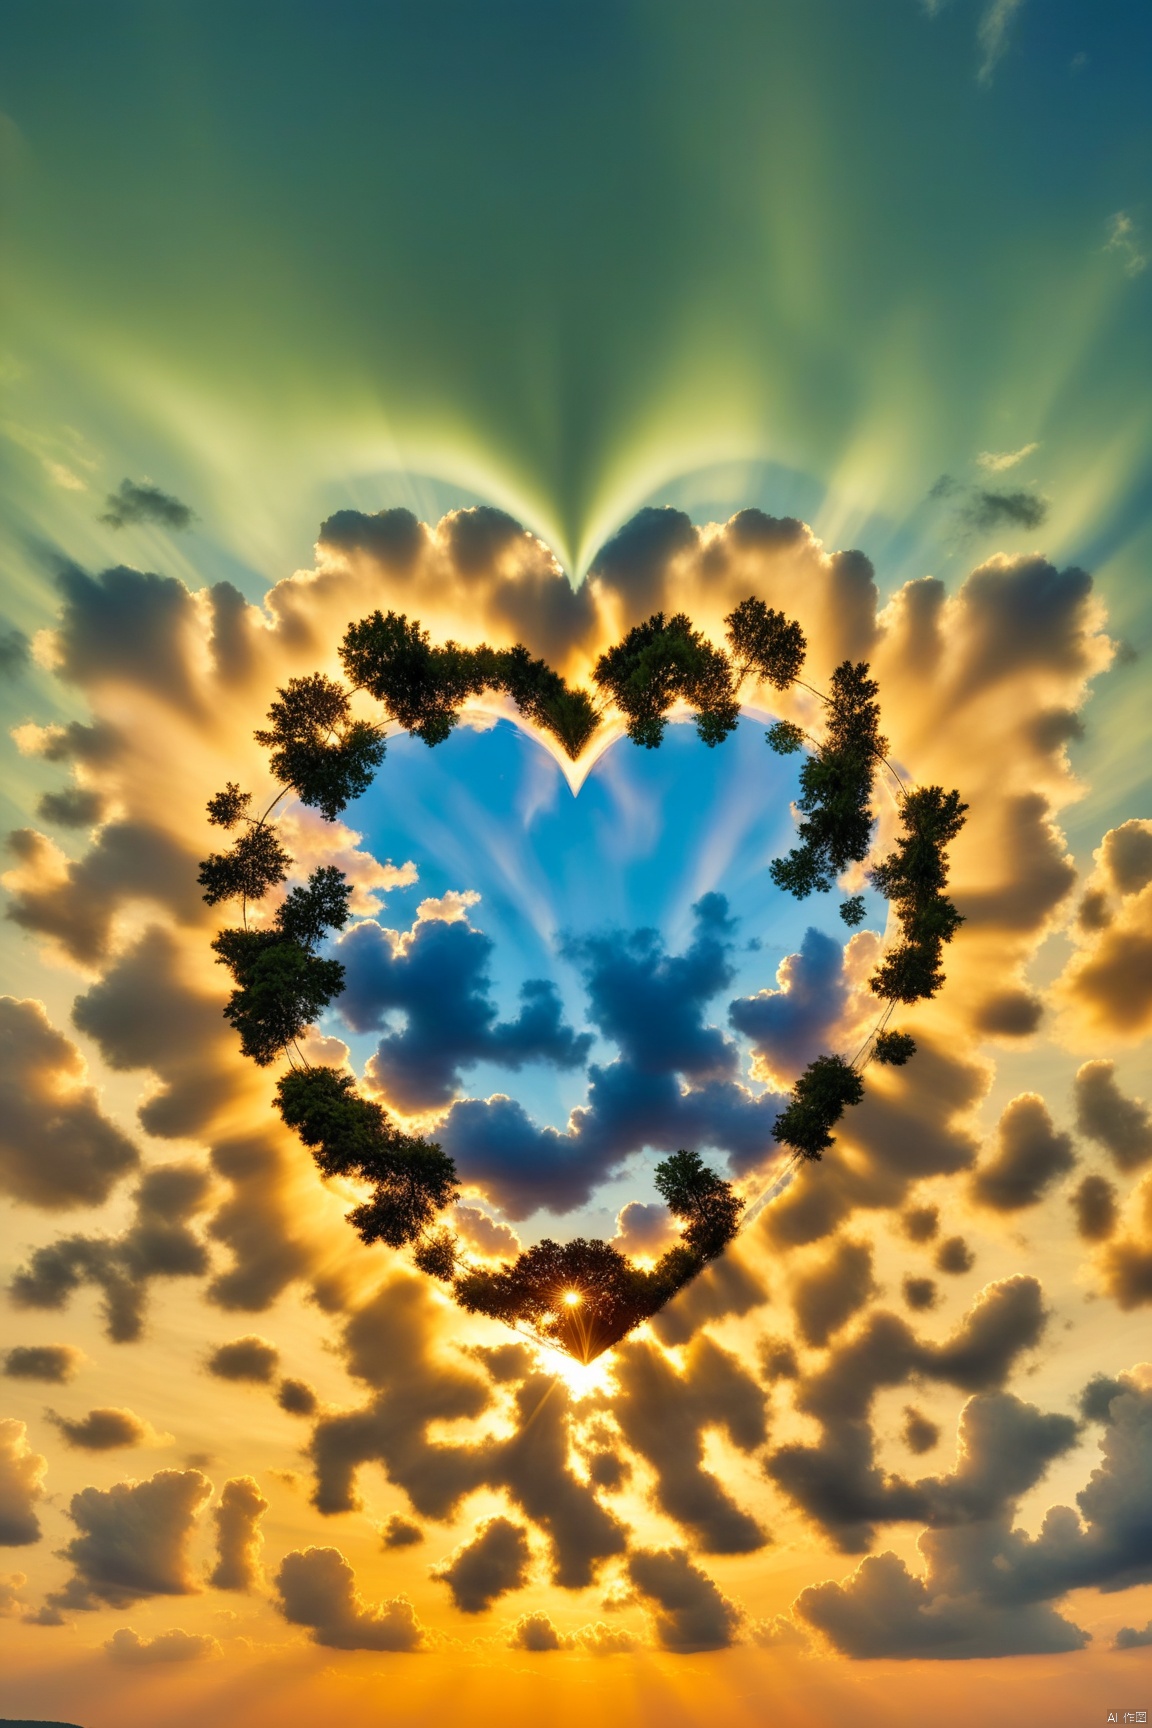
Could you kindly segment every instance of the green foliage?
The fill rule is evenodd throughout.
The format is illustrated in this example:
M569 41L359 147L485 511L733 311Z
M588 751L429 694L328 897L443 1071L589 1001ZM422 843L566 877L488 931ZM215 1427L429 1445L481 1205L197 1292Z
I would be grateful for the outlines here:
M794 1149L810 1159L819 1159L823 1151L833 1144L832 1129L848 1106L859 1103L864 1094L863 1082L856 1070L838 1055L824 1055L815 1059L794 1084L790 1105L776 1118L772 1132L777 1141Z
M516 1261L497 1270L471 1269L458 1276L454 1286L455 1299L469 1312L481 1312L510 1323L525 1323L581 1361L590 1361L655 1310L648 1279L609 1243L578 1238L561 1245L547 1238L521 1254ZM570 1293L580 1296L578 1304L568 1305L563 1298Z
M339 653L346 672L356 686L363 687L384 704L392 718L431 747L445 740L455 727L463 700L483 687L477 682L479 671L472 652L451 641L440 647L433 647L425 630L402 614L377 612L348 627Z
M459 1262L459 1240L451 1230L443 1228L432 1233L416 1245L412 1257L415 1264L419 1270L441 1282L451 1283L456 1275Z
M683 699L697 710L697 733L710 747L720 742L737 727L739 712L730 664L726 655L693 629L686 615L678 614L666 620L663 613L656 613L599 658L592 676L606 690L626 717L629 738L648 749L658 747L663 739L667 712L676 700Z
M872 1047L872 1058L883 1065L904 1066L915 1052L917 1047L914 1039L908 1034L886 1029L877 1034Z
M209 906L231 898L259 901L272 885L285 879L291 860L272 829L261 824L255 824L240 836L228 852L211 854L201 864L197 880L205 891L203 897Z
M228 782L224 791L213 796L207 803L208 818L210 823L230 829L245 815L251 800L251 794L240 792L238 785L232 782Z
M320 941L328 930L344 928L349 915L348 908L351 886L339 869L333 866L323 866L313 872L305 886L291 889L276 914L276 927L283 936L311 949Z
M352 720L347 692L341 685L318 673L299 679L290 679L268 711L272 729L255 732L256 741L272 749L271 766L278 779L295 791L303 803L320 809L327 820L334 820L347 803L366 791L385 752L385 741L369 723Z
M843 900L839 908L839 914L844 923L850 928L855 928L864 922L866 915L865 899L863 895L854 895Z
M510 649L498 650L482 647L473 651L478 685L504 691L515 701L522 714L556 737L571 759L575 759L599 724L599 717L591 698L583 691L570 689L562 677L540 659L532 659L525 647L518 645Z
M967 809L956 791L945 792L941 786L926 786L909 792L902 803L902 832L893 851L871 871L871 881L888 899L897 913L901 928L901 941L887 955L869 983L873 992L882 998L908 1003L933 996L943 983L942 946L950 941L964 919L943 891L948 881L947 845L961 831Z
M375 1187L371 1199L347 1215L365 1243L380 1241L398 1249L424 1235L439 1212L454 1201L459 1190L454 1163L438 1144L401 1132L378 1102L359 1096L353 1077L324 1066L286 1073L278 1083L277 1094L281 1117L312 1151L323 1176L339 1175L369 1182Z
M738 605L726 618L727 634L738 669L738 678L752 670L761 679L781 690L795 680L803 666L806 650L806 640L800 625L755 597L750 597Z
M868 677L868 664L845 661L832 674L825 739L801 770L801 790L798 805L805 817L798 830L799 845L769 867L775 885L801 899L814 891L829 891L837 875L850 863L864 860L871 840L873 818L870 805L875 767L888 746L879 731L878 685Z
M240 1033L242 1051L261 1066L269 1066L292 1040L299 1038L343 987L345 969L335 960L319 958L296 942L283 939L277 931L221 930L212 945L221 963L227 965L238 985L222 1012Z
M805 741L805 733L799 726L787 721L779 721L767 729L765 736L770 748L776 753L782 755L794 754L803 748Z
M704 1164L697 1152L681 1149L657 1165L654 1175L655 1186L674 1215L685 1222L684 1244L704 1261L715 1258L736 1234L744 1203L733 1193L730 1185Z

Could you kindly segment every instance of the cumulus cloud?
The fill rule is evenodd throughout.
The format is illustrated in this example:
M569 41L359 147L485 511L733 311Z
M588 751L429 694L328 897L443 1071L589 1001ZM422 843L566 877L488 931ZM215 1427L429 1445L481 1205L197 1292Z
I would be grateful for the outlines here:
M161 1663L195 1661L219 1654L219 1645L216 1639L208 1635L190 1633L178 1628L143 1639L133 1628L125 1627L117 1630L104 1644L104 1649L113 1661L130 1666L148 1666Z
M1057 1179L1073 1168L1076 1162L1070 1136L1057 1131L1043 1099L1034 1093L1025 1093L1013 1099L1001 1113L993 1155L976 1170L971 1183L971 1192L977 1203L1000 1213L1015 1212L1037 1204Z
M15 1346L4 1352L2 1373L7 1377L43 1381L55 1384L63 1384L75 1377L85 1359L83 1352L71 1345L39 1345L35 1346Z
M523 1587L527 1581L531 1556L525 1528L500 1515L482 1522L470 1540L462 1544L443 1562L432 1569L432 1576L448 1585L457 1608L464 1613L475 1614L487 1611L499 1597Z
M289 1623L309 1628L313 1643L336 1649L411 1652L426 1647L427 1635L406 1598L398 1597L376 1605L365 1604L356 1588L354 1571L338 1548L311 1548L286 1554L274 1580L281 1612Z
M223 1590L250 1591L261 1581L260 1556L263 1544L258 1523L269 1505L251 1475L227 1480L222 1490L219 1504L213 1508L212 1516L216 1529L217 1560L208 1580L212 1587Z
M828 1042L829 1035L844 1011L848 993L841 944L812 927L806 931L799 951L785 958L777 969L777 990L764 990L752 997L733 1000L728 1011L731 1025L751 1040L762 1073L786 1087Z
M386 1549L400 1548L418 1545L425 1540L425 1533L419 1525L399 1514L392 1514L384 1526L381 1533L382 1546Z
M873 1250L867 1243L844 1239L836 1244L830 1255L793 1278L791 1290L793 1308L801 1335L809 1345L822 1346L878 1291L873 1276Z
M290 1376L281 1380L277 1390L277 1402L286 1413L301 1416L310 1416L316 1411L319 1401L313 1388L305 1381Z
M359 1032L377 1029L393 1011L405 1016L404 1029L384 1034L368 1067L369 1082L402 1111L413 1112L444 1106L460 1091L462 1069L484 1060L518 1071L529 1062L543 1062L564 1070L583 1066L592 1036L575 1032L564 1020L558 992L550 980L530 980L521 985L521 1009L515 1020L500 1023L491 996L490 962L494 946L490 938L462 918L425 917L404 937L370 920L354 925L336 945L347 976L338 1008L349 1027Z
M767 1432L763 1389L732 1355L706 1336L695 1339L680 1371L663 1352L640 1340L618 1350L615 1371L619 1389L611 1407L624 1441L649 1464L655 1474L654 1500L659 1509L692 1534L704 1553L751 1553L764 1547L770 1539L755 1517L739 1507L716 1475L704 1467L704 1437L709 1430L725 1432L735 1447L753 1455L766 1442Z
M156 1443L158 1438L151 1426L128 1408L104 1407L91 1410L84 1418L70 1419L49 1411L48 1416L69 1446L88 1451L103 1451Z
M1152 821L1131 820L1108 832L1094 855L1096 866L1088 880L1086 900L1095 907L1090 921L1081 920L1076 931L1076 951L1053 987L1054 997L1063 1006L1066 1029L1076 1039L1105 1036L1125 1041L1138 1041L1152 1026Z
M742 1611L721 1592L713 1580L694 1564L684 1549L636 1550L628 1556L628 1576L636 1592L651 1606L659 1647L682 1654L724 1648L733 1643L743 1619Z
M1137 1169L1152 1160L1152 1113L1143 1101L1126 1096L1115 1081L1115 1063L1098 1059L1084 1064L1075 1076L1076 1123L1080 1133L1101 1145L1108 1151L1118 1169L1125 1172Z
M105 513L99 519L107 525L114 528L145 523L178 530L190 527L195 518L189 507L149 482L136 482L125 478L116 492L107 496Z
M96 1089L87 1083L87 1066L77 1046L51 1025L42 1002L0 996L0 1189L12 1198L50 1211L102 1204L117 1183L138 1164L138 1153L131 1141L102 1110Z
M23 1546L32 1544L40 1540L41 1530L34 1506L43 1498L43 1481L47 1467L47 1460L28 1446L26 1424L10 1418L0 1420L0 1546Z
M1114 1232L1118 1219L1118 1199L1116 1187L1103 1176L1093 1173L1084 1176L1070 1197L1074 1211L1077 1231L1082 1240L1092 1242L1107 1240Z
M732 980L733 925L724 896L709 893L694 906L694 936L682 955L669 955L657 932L648 929L598 934L570 941L566 950L583 972L591 1019L605 1039L616 1043L620 1053L611 1063L590 1065L587 1101L572 1112L566 1133L534 1123L519 1103L503 1095L459 1101L436 1132L466 1180L476 1184L513 1219L524 1218L542 1206L561 1213L587 1201L596 1186L634 1152L647 1148L669 1152L686 1145L725 1152L736 1169L751 1168L775 1153L770 1128L784 1101L772 1091L758 1096L738 1081L739 1051L735 1041L705 1018L708 1005Z
M115 1342L132 1342L142 1334L149 1283L157 1278L200 1276L208 1267L207 1249L188 1223L209 1201L210 1181L205 1171L190 1163L152 1168L142 1179L134 1195L134 1220L119 1237L75 1235L64 1237L34 1251L27 1265L16 1273L9 1287L10 1300L19 1308L62 1309L81 1285L92 1284L100 1288L107 1335Z
M275 1377L279 1362L279 1353L275 1346L257 1335L247 1335L216 1348L207 1359L208 1372L221 1379L269 1384Z
M74 1568L63 1589L48 1598L52 1606L90 1611L104 1604L119 1609L151 1596L192 1594L197 1589L188 1552L197 1516L211 1492L211 1483L198 1471L167 1470L140 1482L122 1482L105 1491L89 1486L72 1497L68 1514L79 1531L61 1552Z

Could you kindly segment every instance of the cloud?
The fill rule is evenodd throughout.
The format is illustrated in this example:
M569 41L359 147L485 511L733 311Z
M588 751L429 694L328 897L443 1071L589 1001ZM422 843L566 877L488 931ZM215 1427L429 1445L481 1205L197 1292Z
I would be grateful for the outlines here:
M207 1582L214 1588L224 1590L251 1591L261 1582L260 1556L263 1544L258 1523L269 1505L251 1475L230 1479L224 1485L219 1503L211 1513L216 1527L217 1560Z
M992 473L1000 473L1012 469L1040 448L1039 442L1029 442L1012 452L981 452L976 459L979 466Z
M25 632L15 627L0 628L0 679L14 679L21 675L31 663L30 641Z
M2 1372L6 1377L21 1379L38 1380L61 1385L74 1378L85 1359L83 1352L71 1345L36 1345L32 1346L14 1346L4 1353Z
M543 1062L565 1070L582 1066L591 1043L590 1035L577 1035L564 1020L558 992L551 981L532 979L521 985L521 1009L515 1021L498 1022L490 994L489 966L494 947L492 940L463 919L424 918L404 937L369 920L354 926L336 945L347 974L338 1007L350 1028L361 1033L380 1027L390 1012L405 1015L404 1029L384 1034L368 1066L369 1083L400 1109L409 1113L447 1105L460 1090L462 1069L484 1060L518 1071L529 1062Z
M432 1569L431 1575L449 1586L455 1605L462 1613L475 1614L487 1611L498 1597L523 1587L527 1581L531 1555L525 1528L497 1515L483 1522L469 1541L460 1545L447 1560Z
M520 1240L515 1231L508 1225L493 1219L476 1207L459 1204L453 1210L453 1220L459 1235L478 1253L494 1259L513 1259L520 1251Z
M901 1386L916 1378L945 1382L967 1392L992 1392L1002 1386L1020 1356L1040 1340L1046 1319L1037 1280L1020 1276L987 1286L953 1334L940 1344L920 1340L901 1316L875 1310L856 1332L830 1351L822 1364L798 1380L794 1398L799 1410L822 1424L819 1442L787 1442L769 1455L764 1468L772 1481L845 1552L863 1552L873 1544L876 1523L925 1519L939 1500L926 1486L887 1476L877 1467L869 1418L874 1397L881 1388Z
M629 1555L626 1573L635 1589L653 1608L656 1637L661 1648L684 1654L723 1648L733 1643L743 1618L742 1611L721 1593L713 1580L693 1563L684 1549L637 1550Z
M1152 1646L1152 1621L1140 1629L1126 1626L1119 1629L1116 1634L1113 1646L1116 1650L1139 1648Z
M1082 1240L1092 1242L1107 1240L1114 1232L1118 1219L1117 1189L1107 1179L1098 1174L1087 1174L1069 1197L1074 1210L1077 1231Z
M107 1335L115 1342L132 1342L142 1334L149 1283L154 1279L202 1275L209 1267L205 1246L188 1223L207 1204L211 1186L207 1173L192 1163L157 1166L145 1174L134 1193L134 1220L120 1237L72 1235L36 1249L25 1267L17 1271L9 1287L10 1300L19 1308L62 1309L80 1287L88 1282L100 1288Z
M77 1046L51 1025L42 1002L0 996L0 1190L17 1200L50 1211L102 1204L118 1182L139 1163L135 1146L102 1111L96 1089L87 1083L87 1066Z
M62 1557L70 1561L74 1571L61 1590L48 1597L52 1606L90 1611L102 1604L121 1609L150 1596L191 1594L198 1589L187 1554L198 1514L211 1492L211 1483L198 1471L166 1470L140 1482L122 1482L105 1491L89 1486L72 1497L68 1514L80 1533L62 1549Z
M315 1413L318 1405L318 1398L313 1388L306 1382L297 1378L286 1377L280 1381L277 1391L277 1402L286 1413L303 1416L309 1416Z
M399 1514L392 1514L382 1530L382 1546L386 1549L402 1548L421 1544L425 1539L425 1534L420 1526Z
M279 1362L279 1353L274 1345L255 1335L247 1335L216 1348L207 1359L208 1372L221 1379L269 1384L275 1377Z
M1076 1163L1070 1136L1056 1131L1043 1099L1034 1093L1024 1093L1010 1101L1002 1113L997 1128L997 1142L993 1156L975 1171L969 1188L977 1203L995 1211L1008 1214L1037 1204L1058 1178L1068 1173Z
M147 482L139 483L127 478L122 481L117 492L109 494L106 501L106 510L99 520L114 529L145 523L177 530L188 529L195 519L192 510L176 498Z
M734 1357L706 1336L693 1341L680 1372L662 1351L641 1340L618 1349L614 1368L619 1389L611 1409L626 1444L649 1464L655 1475L653 1498L659 1510L689 1532L704 1552L726 1554L751 1553L763 1548L770 1539L755 1518L737 1505L715 1474L704 1468L704 1437L708 1431L724 1430L735 1447L753 1455L767 1440L764 1391Z
M845 1239L836 1243L831 1254L808 1270L794 1276L791 1291L793 1307L801 1335L809 1345L822 1346L878 1291L872 1274L873 1254L870 1244Z
M72 1420L49 1411L49 1417L69 1446L90 1451L102 1451L157 1443L157 1437L151 1426L126 1408L96 1408L80 1419Z
M1148 265L1148 258L1139 239L1139 231L1133 218L1126 211L1118 211L1109 220L1106 250L1115 252L1121 260L1125 274L1133 278L1143 273Z
M1141 1100L1127 1097L1115 1082L1115 1063L1098 1059L1084 1064L1076 1073L1074 1093L1077 1127L1080 1133L1102 1145L1110 1154L1117 1168L1124 1172L1136 1170L1152 1160L1152 1112Z
M537 1611L521 1617L514 1625L508 1639L508 1647L535 1653L560 1650L566 1646L550 1617L542 1611Z
M752 1041L763 1078L773 1078L786 1087L827 1043L832 1029L842 1016L848 997L848 981L844 972L842 946L832 938L811 927L805 933L799 952L785 957L777 971L778 990L763 990L753 997L736 999L729 1005L729 1023Z
M1053 996L1064 1008L1065 1031L1079 1040L1104 1036L1125 1041L1138 1041L1152 1026L1152 822L1133 819L1108 832L1094 855L1097 866L1088 880L1085 903L1094 905L1094 916L1075 930L1076 950L1053 987Z
M1047 518L1049 509L1048 501L1028 491L1020 490L1006 492L985 488L975 488L963 512L966 521L974 528L985 531L1039 528Z
M23 1546L32 1544L40 1540L41 1530L35 1510L36 1503L44 1497L42 1484L47 1468L47 1460L28 1446L26 1424L15 1419L0 1419L0 1546Z
M26 1574L17 1572L12 1574L0 1574L0 1618L10 1618L23 1615L26 1606L21 1593L27 1582Z
M220 1648L216 1639L208 1635L192 1634L178 1628L144 1639L130 1627L124 1627L117 1630L104 1644L104 1649L113 1661L130 1666L146 1666L162 1663L200 1660L220 1654Z
M1008 50L1010 29L1014 20L1023 7L1024 0L989 0L977 26L977 36L981 59L978 74L979 83L990 84L997 66Z
M55 793L46 793L38 800L37 811L43 820L68 828L90 828L101 822L106 806L102 794L92 788L75 785Z
M904 1413L905 1419L901 1433L904 1443L914 1454L919 1455L934 1449L940 1439L941 1431L939 1427L914 1407L907 1406Z
M426 1647L427 1635L406 1598L397 1597L377 1605L365 1605L357 1591L353 1569L338 1549L312 1547L285 1555L274 1581L282 1614L289 1623L308 1627L314 1644L337 1649L412 1652Z

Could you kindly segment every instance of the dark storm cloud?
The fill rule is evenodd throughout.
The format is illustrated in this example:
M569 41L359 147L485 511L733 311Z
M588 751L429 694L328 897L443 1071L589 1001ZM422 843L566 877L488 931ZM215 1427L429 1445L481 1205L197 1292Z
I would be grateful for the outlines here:
M103 1204L119 1180L139 1164L136 1147L102 1111L96 1090L85 1083L86 1065L78 1048L51 1024L41 1002L0 996L0 1191L23 1203L54 1211Z
M1125 1095L1115 1081L1115 1064L1102 1059L1085 1063L1076 1074L1074 1094L1079 1132L1107 1149L1118 1169L1126 1172L1140 1168L1152 1158L1152 1113L1142 1101Z
M1042 1097L1027 1092L1011 1100L1000 1117L994 1154L975 1171L969 1188L976 1203L1002 1213L1015 1212L1037 1204L1056 1180L1070 1171L1076 1163L1070 1135L1057 1132Z
M281 1613L289 1623L309 1628L313 1643L334 1649L409 1652L424 1648L427 1636L408 1601L401 1596L376 1606L365 1605L356 1589L354 1572L339 1549L315 1547L286 1554L274 1581Z
M260 1557L263 1541L259 1531L260 1520L269 1505L251 1475L228 1480L222 1488L220 1502L211 1512L216 1531L217 1559L208 1581L214 1589L251 1592L261 1580Z
M256 1335L248 1335L217 1347L209 1357L206 1364L209 1373L226 1380L269 1384L274 1379L279 1363L279 1353L274 1345Z
M657 1641L662 1648L682 1654L724 1648L734 1642L743 1617L741 1611L721 1593L713 1580L694 1564L684 1549L647 1550L637 1549L628 1558L628 1576L635 1590L652 1607Z
M757 1054L765 1059L772 1070L791 1080L826 1043L831 1029L843 1014L848 991L843 965L843 949L837 941L812 927L806 931L799 952L788 957L781 969L781 988L734 1000L729 1007L729 1023L751 1040Z
M42 1482L47 1461L28 1447L26 1426L21 1420L0 1418L0 1546L25 1546L39 1542L41 1530L34 1506L43 1498Z
M527 1581L531 1554L525 1528L497 1515L483 1522L469 1541L459 1546L448 1559L432 1569L432 1576L448 1585L456 1607L464 1614L485 1613L497 1599L524 1586Z
M518 1071L528 1062L543 1062L567 1070L584 1065L592 1035L578 1035L564 1021L556 985L544 980L528 980L521 988L522 1007L515 1021L499 1022L490 995L493 940L464 921L423 920L402 944L395 947L378 924L368 921L355 926L336 946L347 973L339 1010L353 1031L364 1032L381 1027L390 1013L401 1012L406 1020L403 1030L385 1033L369 1065L369 1079L401 1109L410 1112L446 1105L459 1093L461 1069L486 1060Z
M80 1533L65 1546L61 1556L71 1562L74 1571L62 1589L48 1598L51 1604L63 1609L95 1609L103 1604L120 1609L149 1596L192 1594L197 1588L187 1554L199 1511L211 1493L211 1484L200 1472L168 1470L139 1483L118 1483L106 1491L88 1487L71 1498L69 1515Z
M1047 500L1025 490L999 491L993 489L977 488L973 493L964 510L965 519L974 527L981 530L1032 529L1039 527L1047 518L1049 507Z
M681 1372L655 1346L639 1341L620 1348L616 1360L617 1393L611 1408L625 1442L650 1465L655 1475L654 1500L659 1509L688 1531L705 1553L749 1553L763 1548L770 1539L755 1519L736 1504L715 1475L704 1468L704 1437L709 1430L723 1430L738 1449L753 1454L767 1439L764 1391L731 1354L704 1336L692 1344Z
M103 1451L145 1444L152 1437L149 1425L127 1408L96 1408L80 1419L69 1419L50 1411L48 1416L69 1446L91 1451Z
M146 523L177 530L187 529L195 519L192 510L177 498L146 482L134 482L126 477L116 492L109 494L106 500L106 511L99 519L108 526L118 529L125 526Z
M75 1376L85 1359L81 1350L69 1345L40 1345L36 1346L15 1346L5 1352L2 1371L7 1377L42 1381L57 1384L65 1383Z
M835 1245L831 1254L808 1270L794 1277L791 1290L792 1305L801 1335L810 1346L822 1346L878 1291L872 1274L873 1252L870 1244L843 1239Z
M61 1238L34 1251L27 1265L15 1274L8 1292L17 1308L63 1309L73 1294L86 1282L102 1290L102 1305L108 1336L115 1342L132 1342L141 1335L149 1282L153 1279L202 1275L208 1268L208 1252L189 1226L189 1221L209 1202L210 1178L195 1165L170 1165L150 1170L135 1191L135 1218L120 1237L74 1235Z

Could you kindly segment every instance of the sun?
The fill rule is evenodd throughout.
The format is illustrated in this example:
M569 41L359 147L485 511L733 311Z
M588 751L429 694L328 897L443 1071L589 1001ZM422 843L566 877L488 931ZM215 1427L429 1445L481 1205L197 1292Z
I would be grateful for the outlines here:
M584 1299L579 1291L571 1290L564 1293L562 1300L564 1305L570 1308L578 1307Z

